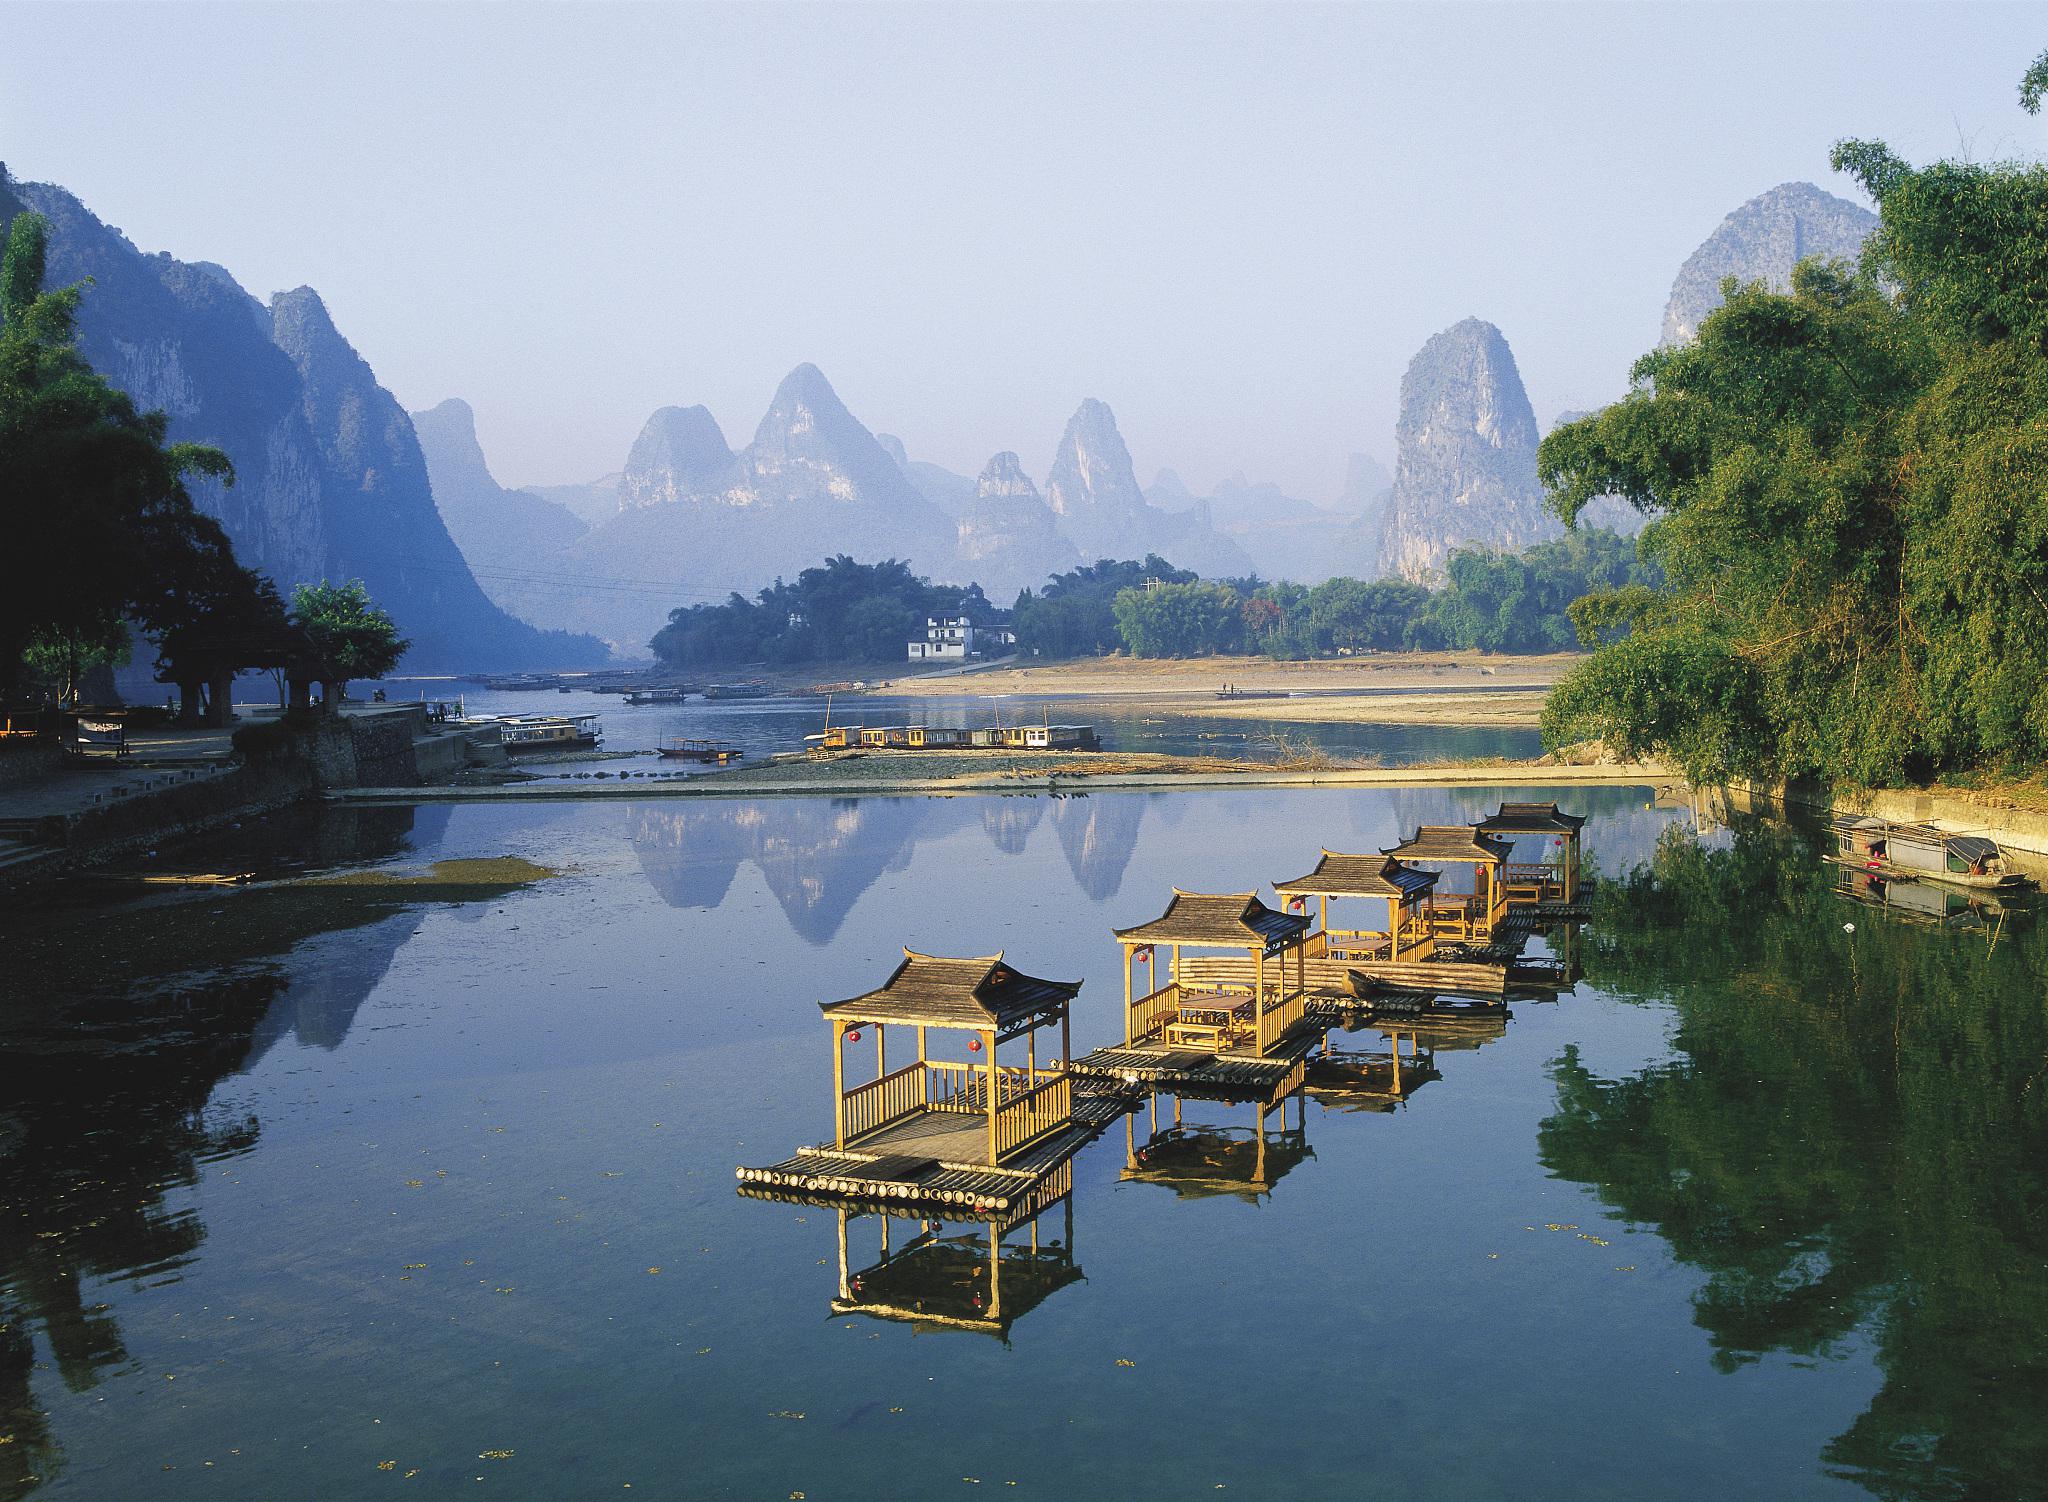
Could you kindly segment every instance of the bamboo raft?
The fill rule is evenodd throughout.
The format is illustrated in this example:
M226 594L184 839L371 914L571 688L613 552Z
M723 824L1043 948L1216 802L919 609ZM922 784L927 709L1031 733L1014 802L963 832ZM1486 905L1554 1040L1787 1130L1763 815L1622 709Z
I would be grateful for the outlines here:
M814 1196L836 1203L851 1201L900 1206L943 1206L999 1214L1026 1206L1042 1184L1110 1123L1128 1110L1133 1097L1121 1090L1095 1088L1076 1091L1072 1125L1046 1136L998 1166L807 1146L778 1164L736 1169L741 1192L784 1191L767 1197Z

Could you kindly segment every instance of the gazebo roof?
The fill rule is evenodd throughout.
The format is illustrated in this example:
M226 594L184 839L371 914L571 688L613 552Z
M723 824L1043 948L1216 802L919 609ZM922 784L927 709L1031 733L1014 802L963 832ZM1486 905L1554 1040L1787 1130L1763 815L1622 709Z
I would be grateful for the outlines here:
M1510 851L1509 843L1465 825L1447 826L1420 826L1413 837L1399 845L1390 848L1385 852L1402 860L1479 863L1505 862Z
M1553 801L1545 803L1526 803L1504 802L1496 812L1472 826L1481 833L1576 833L1588 821L1586 816L1563 813Z
M1301 877L1273 884L1277 894L1287 895L1407 897L1434 886L1440 873L1415 869L1386 854L1348 854L1324 850L1316 869Z
M1082 983L1045 980L1025 975L1006 963L1001 952L991 956L952 958L924 955L905 948L905 958L880 988L842 1001L820 1004L826 1017L847 1022L898 1023L966 1029L1003 1029L1035 1017L1058 1015L1076 996Z
M1302 937L1309 923L1306 915L1290 915L1267 907L1254 892L1223 894L1188 893L1177 888L1163 915L1149 922L1113 932L1125 942L1189 944L1244 948L1255 944L1266 946Z

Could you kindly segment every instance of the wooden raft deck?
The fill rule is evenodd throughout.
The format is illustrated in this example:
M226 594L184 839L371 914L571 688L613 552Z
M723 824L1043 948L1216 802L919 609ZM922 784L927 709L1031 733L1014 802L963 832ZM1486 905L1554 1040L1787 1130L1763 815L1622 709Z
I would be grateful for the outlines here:
M1025 1205L1037 1189L1084 1145L1129 1108L1129 1092L1097 1082L1076 1083L1072 1124L1046 1135L994 1167L976 1159L988 1150L986 1118L928 1111L870 1133L848 1150L806 1146L781 1163L735 1170L743 1193L786 1191L773 1197L816 1197L887 1205L956 1207L999 1214Z
M1298 1086L1304 1059L1322 1040L1322 1028L1300 1028L1264 1056L1231 1050L1219 1054L1152 1043L1107 1046L1094 1051L1070 1065L1076 1076L1151 1088L1169 1088L1173 1093L1231 1099L1271 1097Z

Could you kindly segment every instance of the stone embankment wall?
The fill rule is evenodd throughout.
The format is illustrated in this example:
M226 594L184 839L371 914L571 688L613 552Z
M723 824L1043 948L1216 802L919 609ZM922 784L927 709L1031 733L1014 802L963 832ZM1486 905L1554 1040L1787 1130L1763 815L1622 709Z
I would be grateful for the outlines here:
M0 879L16 879L119 858L131 852L321 795L326 790L364 786L411 787L421 781L416 745L428 752L438 774L451 775L467 763L470 751L463 735L419 736L425 726L417 714L390 713L317 720L308 725L260 724L238 743L243 754L240 766L195 780L133 793L34 820L31 850L46 854L0 870ZM60 757L9 756L9 767L35 764L45 777L63 777Z

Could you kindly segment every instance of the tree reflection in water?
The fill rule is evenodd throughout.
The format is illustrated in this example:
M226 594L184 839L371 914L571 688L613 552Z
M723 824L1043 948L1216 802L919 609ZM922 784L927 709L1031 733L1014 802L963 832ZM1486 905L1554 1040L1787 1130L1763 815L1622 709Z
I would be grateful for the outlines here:
M336 1047L413 927L421 903L496 900L517 884L428 879L423 883L342 885L280 882L243 888L132 892L84 883L11 906L0 920L0 943L18 999L0 1016L0 1325L0 1459L0 1502L14 1502L54 1475L62 1464L33 1389L38 1340L67 1389L84 1392L128 1360L114 1312L88 1285L171 1281L198 1255L206 1230L185 1196L206 1168L250 1151L261 1129L254 1117L214 1106L215 1089L288 1033L317 1046ZM414 809L334 810L317 819L288 814L238 832L235 849L242 868L285 878L310 866L386 860L407 850L415 834ZM342 962L292 974L286 959L303 942L346 929L356 933ZM179 866L203 865L206 844L176 851Z
M1610 995L1668 1002L1678 1013L1674 1061L1621 1080L1596 1078L1570 1049L1554 1068L1559 1108L1540 1128L1541 1158L1556 1173L1587 1184L1627 1218L1656 1230L1706 1281L1692 1302L1723 1371L1778 1354L1817 1359L1869 1346L1884 1380L1868 1409L1822 1453L1827 1469L1889 1498L2038 1497L2048 1469L2048 1023L2043 994L2048 948L2038 923L2023 920L1992 931L1946 931L1894 920L1842 899L1811 841L1782 829L1742 828L1728 850L1704 851L1675 829L1631 879L1602 884L1583 946L1587 979Z

